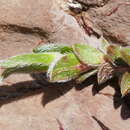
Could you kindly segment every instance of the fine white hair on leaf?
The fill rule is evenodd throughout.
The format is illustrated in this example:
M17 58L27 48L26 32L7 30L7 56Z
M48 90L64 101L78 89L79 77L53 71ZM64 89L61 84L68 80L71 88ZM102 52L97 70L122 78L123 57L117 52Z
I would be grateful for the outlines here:
M3 82L3 78L4 80L3 76L0 76L0 86Z
M64 56L65 55L63 55L59 53L59 55L57 55L57 56L53 62L51 63L47 72L47 77L49 80L50 81L51 81L52 73L53 69L58 61Z

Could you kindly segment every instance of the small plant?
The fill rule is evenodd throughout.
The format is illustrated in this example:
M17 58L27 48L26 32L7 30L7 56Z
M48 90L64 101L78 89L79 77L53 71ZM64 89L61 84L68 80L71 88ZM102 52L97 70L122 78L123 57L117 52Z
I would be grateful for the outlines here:
M46 72L47 78L49 82L65 82L69 81L73 79L78 83L80 83L84 81L89 77L93 75L97 74L97 80L100 85L115 76L119 77L119 82L122 96L124 96L128 94L130 90L130 48L128 47L122 47L118 45L113 45L109 44L106 40L102 38L101 47L99 47L99 49L94 48L89 45L85 44L75 44L71 46L59 44L50 44L42 45L38 47L33 50L33 53L29 54L24 54L12 57L6 60L1 61L0 63L0 67L4 69L0 77L1 81L6 78L13 73L23 73Z

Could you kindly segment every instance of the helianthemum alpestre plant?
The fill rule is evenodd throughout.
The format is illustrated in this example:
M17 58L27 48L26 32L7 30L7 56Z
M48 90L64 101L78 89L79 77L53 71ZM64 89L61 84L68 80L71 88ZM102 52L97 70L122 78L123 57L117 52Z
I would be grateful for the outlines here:
M0 67L5 70L1 73L0 79L1 81L13 73L27 73L42 72L46 72L47 78L49 82L65 82L69 81L73 79L78 83L80 83L87 79L89 77L93 75L97 74L97 80L99 84L101 84L112 78L113 76L117 76L119 78L119 82L121 90L122 96L124 96L129 93L130 89L130 48L128 47L123 47L116 45L112 45L108 43L105 39L102 39L101 46L99 49L94 48L87 44L73 44L72 46L59 44L48 44L42 45L38 47L33 50L33 53L29 54L24 54L12 57L7 59L0 62Z

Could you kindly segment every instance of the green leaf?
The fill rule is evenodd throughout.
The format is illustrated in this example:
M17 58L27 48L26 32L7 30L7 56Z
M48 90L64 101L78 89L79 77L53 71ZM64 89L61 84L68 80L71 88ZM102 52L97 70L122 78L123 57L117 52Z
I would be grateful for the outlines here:
M105 62L99 66L97 76L98 80L98 84L100 84L104 83L108 80L112 78L114 75L114 67L110 64L112 63L106 62Z
M121 88L121 92L122 96L123 96L127 95L130 91L130 73L129 72L125 72L122 77L121 80L120 86Z
M107 54L109 57L110 58L111 58L113 62L114 62L120 58L121 58L121 53L120 52L121 46L113 45L111 45L107 47Z
M103 58L104 58L104 54L95 48L91 47L90 45L82 44L74 44L73 47L74 52L79 59L81 61L85 64L94 66L98 66L100 64L104 61Z
M121 52L122 58L129 66L130 64L130 48L122 48L120 52Z
M90 70L92 71L86 72L86 73L81 75L80 77L76 79L76 83L79 83L77 84L81 83L91 76L97 73L99 71L96 69L94 70Z
M61 58L56 59L56 61L52 63L52 64L49 68L47 75L47 78L48 76L50 82L65 82L70 81L70 80L75 78L81 73L87 69L87 66L81 64L77 58L73 53L69 53L65 55L60 57Z
M110 46L109 42L103 37L101 37L101 46L98 48L105 54L107 54L107 50L108 46Z
M59 52L63 54L64 53L72 52L73 51L71 47L67 45L59 44L44 44L46 45L42 45L35 48L33 50L34 53L47 52Z
M48 67L57 57L61 56L61 54L57 53L34 53L36 54L32 53L34 54L26 54L15 56L1 62L0 63L0 67L4 68L3 74L2 72L0 79L2 83L2 80L10 75L10 74L15 73L26 73L39 72L43 72L47 71Z
M62 55L60 54L55 52L53 53L49 52L47 53L38 53L24 54L16 56L14 56L8 59L4 60L0 62L0 67L7 68L14 67L20 65L26 65L35 64L42 63L46 65L50 65L53 61L58 55Z

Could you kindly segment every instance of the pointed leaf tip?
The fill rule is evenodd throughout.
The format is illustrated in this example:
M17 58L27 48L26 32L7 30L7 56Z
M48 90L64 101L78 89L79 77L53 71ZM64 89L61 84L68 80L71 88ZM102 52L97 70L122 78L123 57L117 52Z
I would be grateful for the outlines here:
M129 72L125 72L122 76L120 85L121 89L121 93L123 97L129 93L130 91L130 73Z
M100 41L101 39L101 46L100 44L99 48L104 54L107 54L107 49L109 45L110 47L110 43L103 37L101 37Z
M0 77L0 86L3 82L3 78L4 79L1 75Z

